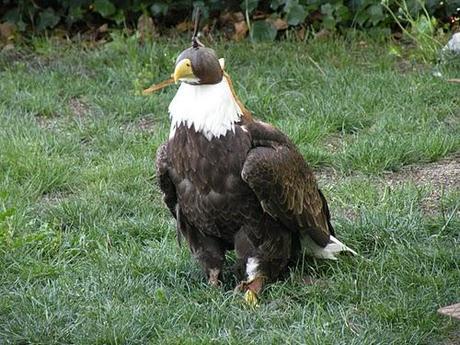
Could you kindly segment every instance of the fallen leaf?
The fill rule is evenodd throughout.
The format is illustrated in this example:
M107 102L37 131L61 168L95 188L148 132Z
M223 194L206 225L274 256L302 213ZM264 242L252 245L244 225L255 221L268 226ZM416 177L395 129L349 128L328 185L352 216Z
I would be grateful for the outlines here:
M16 28L14 24L7 22L0 24L0 39L3 41L9 41L13 39L16 31Z
M219 17L218 21L220 28L221 32L223 32L227 39L230 39L235 41L239 41L246 37L248 31L248 27L245 22L245 18L242 12L223 12Z
M192 30L194 26L194 23L186 20L176 25L176 29L180 32L185 32L189 30Z
M235 22L234 25L234 34L231 38L235 41L239 41L245 38L248 31L248 27L245 21L241 21L239 22Z
M2 52L11 51L9 50L14 50L14 45L10 43L8 44L7 44L2 48Z
M234 22L238 22L246 20L245 19L245 17L243 13L241 12L236 12L232 14L232 19Z
M304 27L301 27L300 29L296 31L296 35L299 40L302 41L306 38L305 37L306 31Z
M219 24L224 25L229 22L233 21L232 14L233 13L228 12L224 12L220 14L219 19Z
M266 13L262 13L264 12L257 11L252 17L253 20L263 20L268 18L268 14Z
M139 33L139 39L141 43L143 43L147 40L148 40L152 39L156 32L156 28L154 24L153 19L149 16L144 14L139 17L137 25L137 29Z
M97 29L97 32L102 33L106 33L108 30L108 24L106 23L102 25Z
M278 31L287 29L288 27L288 23L284 20L280 18L276 18L276 19L272 21L272 23Z
M329 30L325 29L321 29L318 33L315 34L315 38L320 39L326 39L330 37L331 36L331 32Z

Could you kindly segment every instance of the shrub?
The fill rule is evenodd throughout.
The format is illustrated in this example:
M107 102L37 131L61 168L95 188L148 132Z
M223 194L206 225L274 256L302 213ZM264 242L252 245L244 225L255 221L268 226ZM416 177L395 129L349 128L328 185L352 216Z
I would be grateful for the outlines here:
M32 30L36 32L54 28L60 25L72 30L77 30L107 23L113 26L135 26L139 17L143 15L153 18L157 27L161 29L176 25L191 17L192 7L201 7L204 19L211 21L227 12L234 13L241 12L248 26L257 21L264 21L251 27L251 33L272 38L274 30L300 26L307 27L317 30L325 29L334 30L350 27L367 29L372 28L380 28L393 29L398 28L398 21L405 25L410 24L405 16L408 12L414 19L424 14L436 18L438 23L449 26L458 21L460 0L338 0L233 0L229 1L209 0L198 1L180 0L164 0L158 1L136 0L56 0L52 1L26 0L0 0L0 21L14 23L19 31Z

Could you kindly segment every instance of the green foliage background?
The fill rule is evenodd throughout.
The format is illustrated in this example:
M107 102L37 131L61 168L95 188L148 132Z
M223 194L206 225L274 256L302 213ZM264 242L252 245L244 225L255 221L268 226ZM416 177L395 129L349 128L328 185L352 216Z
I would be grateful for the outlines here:
M460 0L343 0L232 0L228 1L212 0L195 1L185 0L166 0L158 1L136 0L57 0L51 1L13 0L0 0L0 20L15 23L20 31L32 30L41 31L63 25L68 29L108 22L115 26L134 25L141 14L152 16L160 27L172 26L190 17L193 8L198 7L202 9L205 20L215 18L225 11L235 12L240 11L244 13L248 21L252 20L254 14L261 13L276 18L282 18L291 26L307 25L317 29L339 29L344 27L371 28L377 27L390 29L397 27L397 21L407 22L407 17L403 13L409 13L412 18L428 15L435 18L441 23L450 24L455 16L459 16ZM270 27L262 28L260 22L257 26L265 32L270 32Z

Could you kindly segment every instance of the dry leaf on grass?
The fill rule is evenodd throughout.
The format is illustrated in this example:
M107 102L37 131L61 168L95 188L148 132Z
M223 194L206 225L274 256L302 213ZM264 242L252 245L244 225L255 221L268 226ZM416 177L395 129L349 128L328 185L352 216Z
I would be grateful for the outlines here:
M7 22L0 24L0 40L4 42L12 41L16 32L16 28L14 24Z
M288 27L288 23L284 20L280 18L276 18L275 20L271 21L271 22L278 31L282 30L286 30Z
M186 20L176 25L176 30L181 33L184 32L191 30L193 30L194 26L194 23Z
M109 32L108 31L108 24L106 23L102 25L97 29L97 32L102 34L103 33Z
M241 21L239 22L235 22L234 25L234 30L235 32L233 36L232 37L233 40L238 41L239 41L245 38L247 34L248 30L248 27L245 21Z
M154 24L153 19L149 16L144 14L139 17L137 25L137 29L139 33L139 41L142 43L151 39L155 36L156 32L156 28Z

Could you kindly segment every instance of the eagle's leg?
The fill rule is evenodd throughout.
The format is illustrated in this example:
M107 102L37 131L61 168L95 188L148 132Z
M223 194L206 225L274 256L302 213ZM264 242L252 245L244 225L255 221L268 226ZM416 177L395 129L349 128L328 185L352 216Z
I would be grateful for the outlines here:
M237 234L235 238L235 249L238 257L246 260L246 274L247 280L240 283L237 287L238 290L245 292L245 299L248 304L253 305L257 305L258 296L259 296L267 282L276 280L286 269L289 261L292 255L292 236L290 231L270 217L266 215L263 220L255 227L243 227Z
M217 238L205 236L198 232L198 235L195 237L195 241L190 241L189 244L194 257L200 264L207 278L210 285L216 287L220 285L223 267L225 259L225 250L221 241Z
M225 259L225 250L219 239L202 235L198 230L194 235L187 238L193 257L199 262L207 278L209 284L216 287L220 285L222 270Z
M249 257L246 266L247 280L241 282L236 288L236 289L245 293L244 298L247 303L252 306L257 305L260 294L267 283L277 280L285 271L288 265L289 257L280 253L276 259L268 258L263 256L259 257ZM286 251L284 254L288 254Z
M263 273L259 273L255 270L251 272L252 269L257 269L257 265L258 261L257 258L249 258L246 267L246 271L251 273L248 273L247 280L242 282L236 286L235 290L238 291L244 292L244 299L248 305L253 307L258 305L258 297L262 291L267 278Z
M223 241L213 236L207 236L189 224L182 212L177 207L177 227L179 236L183 236L186 240L193 256L200 264L208 280L208 283L213 286L219 286L221 278L223 265L225 260L225 247Z

